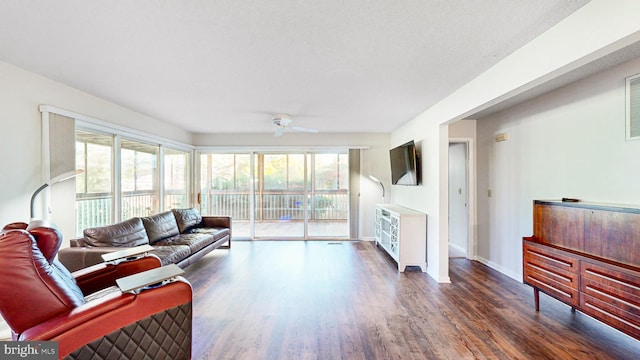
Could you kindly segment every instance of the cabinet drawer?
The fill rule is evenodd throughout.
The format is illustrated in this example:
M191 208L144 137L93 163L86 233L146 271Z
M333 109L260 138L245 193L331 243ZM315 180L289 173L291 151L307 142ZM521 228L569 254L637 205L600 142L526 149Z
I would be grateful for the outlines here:
M581 294L580 301L580 310L586 314L607 324L637 339L640 339L640 316L636 313L625 311L613 304L587 294Z
M533 286L558 299L575 307L579 305L578 292L579 259L575 256L569 253L542 245L528 242L525 241L523 245L523 259L524 283Z
M640 272L627 269L604 263L588 260L582 260L580 268L581 284L580 288L581 292L580 305L584 312L602 321L631 334L636 338L640 338Z

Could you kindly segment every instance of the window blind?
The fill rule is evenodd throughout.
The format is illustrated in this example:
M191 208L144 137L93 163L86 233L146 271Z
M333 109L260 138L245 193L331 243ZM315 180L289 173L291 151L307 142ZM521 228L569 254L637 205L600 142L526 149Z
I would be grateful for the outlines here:
M64 173L75 170L75 119L55 113L49 113L49 158L50 164L49 173L49 178L53 178Z
M627 108L627 139L640 139L640 75L635 76L627 79L627 97L628 101Z

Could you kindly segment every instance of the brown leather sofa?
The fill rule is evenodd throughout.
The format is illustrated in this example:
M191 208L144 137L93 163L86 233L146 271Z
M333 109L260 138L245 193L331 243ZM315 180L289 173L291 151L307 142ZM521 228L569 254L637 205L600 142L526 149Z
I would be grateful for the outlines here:
M201 216L196 209L175 209L148 217L134 218L112 225L85 229L83 233L84 237L70 240L70 247L61 249L58 254L59 261L72 272L102 262L102 255L111 252L142 245L151 245L154 249L151 253L160 258L162 265L175 264L183 268L195 262L208 253L217 248L231 248L231 218L227 216Z

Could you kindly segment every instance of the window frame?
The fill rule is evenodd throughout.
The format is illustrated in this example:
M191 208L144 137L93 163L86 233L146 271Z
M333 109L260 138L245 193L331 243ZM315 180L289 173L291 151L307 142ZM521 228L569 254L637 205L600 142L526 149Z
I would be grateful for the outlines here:
M157 212L163 212L171 209L165 203L165 183L164 154L167 149L186 153L188 157L186 167L186 198L185 207L191 207L195 204L193 192L194 176L194 147L159 137L140 133L124 127L106 125L101 121L76 114L68 115L69 112L61 111L64 115L72 117L76 120L75 131L81 131L109 136L113 136L111 152L111 197L111 205L110 224L116 223L125 220L122 215L122 200L123 196L121 179L122 161L121 154L122 140L137 142L158 147L156 158L157 178L152 191L157 191L158 201L158 207ZM75 234L81 237L83 229L78 228L78 221L75 222ZM49 110L53 113L58 113L57 111Z

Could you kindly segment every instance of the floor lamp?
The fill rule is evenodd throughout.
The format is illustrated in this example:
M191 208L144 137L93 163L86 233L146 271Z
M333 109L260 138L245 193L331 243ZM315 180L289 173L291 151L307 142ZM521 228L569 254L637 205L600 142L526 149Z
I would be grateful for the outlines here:
M384 202L385 193L385 189L383 183L378 179L372 175L369 175L369 178L374 181L378 183L379 183L380 187L381 185L382 191L382 201Z
M55 177L46 182L37 189L36 189L31 198L30 205L30 219L33 220L35 219L35 200L38 194L43 190L49 186L75 177L83 173L83 170L74 170L62 174Z

